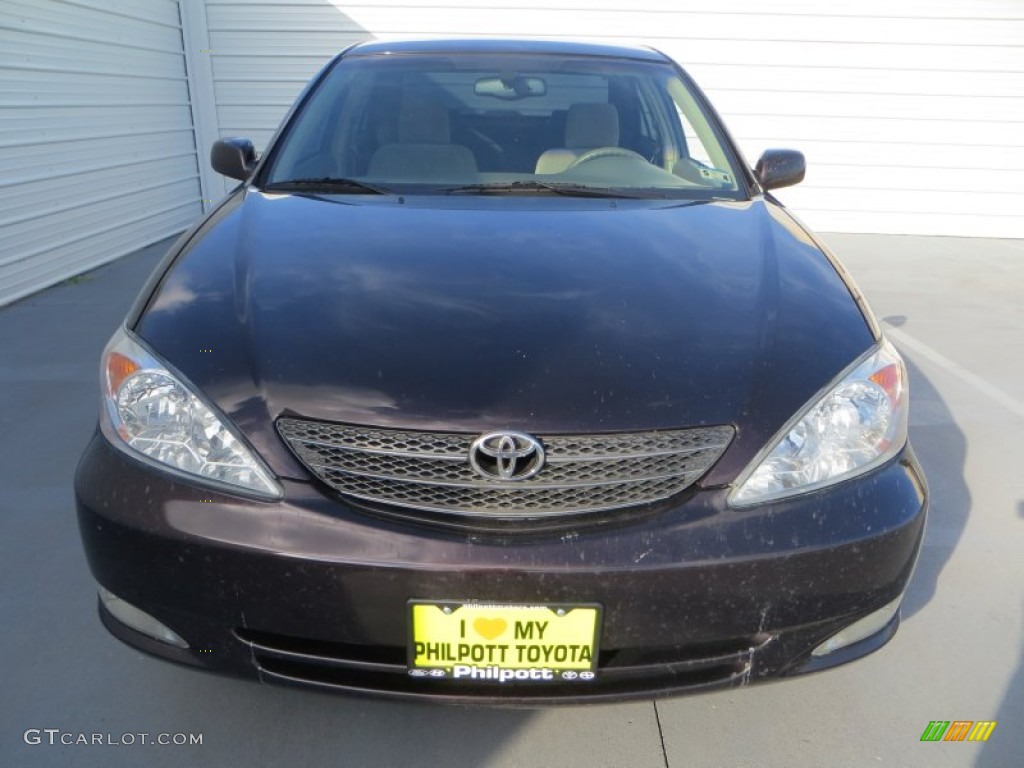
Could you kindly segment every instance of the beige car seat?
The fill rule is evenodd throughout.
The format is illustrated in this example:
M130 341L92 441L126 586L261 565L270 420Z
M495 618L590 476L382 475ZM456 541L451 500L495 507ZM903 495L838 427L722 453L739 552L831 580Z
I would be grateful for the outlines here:
M535 174L551 174L563 172L579 157L591 149L602 147L614 147L618 145L619 135L619 116L615 106L605 103L578 103L570 105L566 119L565 136L565 147L546 150L538 158Z
M477 169L475 158L470 149L450 142L450 116L447 108L439 102L421 101L404 103L398 116L397 141L379 147L371 157L367 175L373 177L418 180L439 180L475 176Z

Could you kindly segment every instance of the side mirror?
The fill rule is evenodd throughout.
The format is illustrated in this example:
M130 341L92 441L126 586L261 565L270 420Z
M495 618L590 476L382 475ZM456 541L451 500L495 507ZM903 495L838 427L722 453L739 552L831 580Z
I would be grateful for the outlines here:
M806 168L805 156L799 151L782 149L770 149L765 151L757 163L755 169L755 174L764 191L798 184L804 179Z
M257 162L256 152L252 141L247 138L227 138L216 141L211 148L211 166L217 172L228 177L244 181L250 176L255 169Z

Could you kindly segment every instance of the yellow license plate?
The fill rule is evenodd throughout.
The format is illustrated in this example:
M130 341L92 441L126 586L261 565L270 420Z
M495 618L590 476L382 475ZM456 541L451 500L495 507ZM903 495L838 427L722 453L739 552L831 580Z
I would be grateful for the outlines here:
M559 680L593 680L596 671L601 610L600 605L519 605L448 601L411 600L410 605L409 671L412 676L446 677L455 680L497 682Z

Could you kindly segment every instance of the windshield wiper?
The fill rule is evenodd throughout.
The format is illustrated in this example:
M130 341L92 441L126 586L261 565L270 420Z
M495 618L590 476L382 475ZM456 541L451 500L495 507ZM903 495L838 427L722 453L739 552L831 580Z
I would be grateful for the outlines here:
M443 194L503 194L525 192L549 192L560 195L579 197L617 198L648 198L652 196L649 192L638 194L634 192L616 188L598 187L561 182L515 181L434 188L431 192Z
M349 178L331 177L323 177L319 178L307 178L278 181L263 186L264 191L290 191L294 190L307 191L319 190L330 192L347 192L361 194L389 194L389 190Z

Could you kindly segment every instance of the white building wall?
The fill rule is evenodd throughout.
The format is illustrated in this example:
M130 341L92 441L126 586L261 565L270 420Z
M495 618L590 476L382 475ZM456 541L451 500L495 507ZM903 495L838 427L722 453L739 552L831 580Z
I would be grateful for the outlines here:
M276 0L269 2L258 0L201 0L205 6L204 24L209 42L218 137L245 136L254 140L258 151L262 151L285 113L308 80L335 54L350 44L375 37L348 16L345 2L332 4L326 0ZM225 178L222 191L231 189L236 182Z
M1019 0L860 0L835 4L818 0L570 0L507 0L500 3L419 0L205 0L220 135L250 135L261 148L306 80L334 53L353 41L375 37L491 35L572 36L654 45L680 61L708 93L751 163L766 147L795 147L808 155L807 181L778 195L817 230L835 231L1024 237L1024 3Z
M0 305L185 229L200 212L198 173L177 3L173 0L1 0L0 5Z

